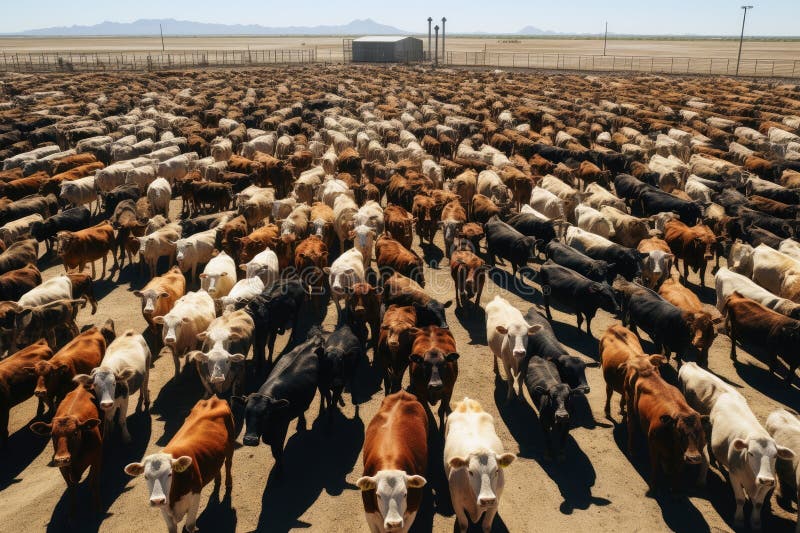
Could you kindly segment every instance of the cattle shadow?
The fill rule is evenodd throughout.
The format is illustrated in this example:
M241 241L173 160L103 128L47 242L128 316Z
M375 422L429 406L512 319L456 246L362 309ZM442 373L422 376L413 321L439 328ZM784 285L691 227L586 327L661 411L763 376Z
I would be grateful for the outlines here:
M119 496L132 488L128 485L133 479L122 470L129 463L141 460L144 454L151 436L152 420L148 412L138 412L128 417L128 427L132 440L130 444L123 444L117 426L103 449L103 461L100 476L100 492L103 512L97 513L91 504L91 491L86 480L74 487L75 492L76 512L74 519L70 517L70 502L69 489L65 489L53 511L50 522L47 527L47 532L94 532L99 531L104 520L110 516L109 509ZM146 502L142 501L140 505L145 506Z
M791 385L786 384L783 378L788 370L780 361L777 366L780 376L765 368L753 364L742 362L741 352L738 361L734 363L734 368L741 379L751 387L773 400L793 409L796 411L800 410L800 392L798 388L799 379L795 376Z
M497 513L494 518L490 532L493 533L508 533L509 531L501 515ZM476 533L484 531L481 526L482 515L477 523L472 523L468 516L467 518L468 522L467 533ZM457 520L453 519L453 532L458 533L459 531Z
M571 435L567 437L564 450L567 460L562 463L544 458L547 442L536 412L528 402L523 400L513 400L507 403L505 381L496 377L494 397L500 415L519 447L521 457L535 460L558 487L563 500L559 508L562 514L569 515L575 510L584 510L592 506L605 506L611 504L610 500L591 495L596 479L596 473L590 460ZM587 427L585 423L586 417L584 410L589 409L589 418L591 419L591 412L584 397L585 406L575 409L575 421L570 425Z
M531 303L538 304L542 303L541 293L536 286L532 284L532 277L530 274L533 270L527 267L523 267L522 272L522 276L528 280L524 283L520 282L519 276L515 277L511 273L494 266L487 277L498 287L508 291L519 298Z
M27 467L32 462L40 455L45 447L51 442L49 438L44 438L33 433L29 428L30 424L43 419L43 416L35 416L22 427L9 436L6 448L1 450L5 459L0 462L0 491L21 480L18 477Z
M222 487L212 493L204 509L197 519L197 526L200 531L236 531L238 520L236 509L232 505L231 496L230 491ZM224 497L220 497L224 490Z
M120 281L112 281L111 276L101 279L95 279L92 283L92 288L95 298L99 302L119 286Z
M488 344L486 333L486 315L483 307L468 303L465 307L456 307L454 313L457 319L470 339L469 345L480 345L484 346Z
M164 432L155 443L160 446L165 446L183 424L192 408L203 396L204 391L194 364L190 363L183 366L177 380L174 377L164 384L151 407L151 412L158 415L164 422Z
M438 246L428 243L424 244L420 242L420 248L423 253L423 260L428 267L434 269L438 269L444 258L444 253Z
M577 327L577 322L570 324L551 319L550 323L557 338L562 344L571 348L580 354L591 358L595 360L599 360L599 340L595 336L598 332L593 329L593 335L589 335L585 330L585 321L582 328Z
M366 350L357 363L354 378L348 389L350 393L352 402L356 407L362 404L368 403L376 392L383 390L383 376L379 365L371 364L368 356Z
M663 519L668 528L674 531L695 532L709 532L710 528L702 514L691 502L686 494L699 494L694 484L697 477L699 466L693 466L685 469L682 486L687 492L683 494L666 493L663 489L653 492L648 490L646 495L654 499L661 509ZM628 449L627 440L627 424L620 422L615 424L612 434L617 446L643 480L647 482L650 478L650 469L647 442L645 437L637 426L633 441L634 451L633 457L627 453Z
M347 474L351 472L361 450L364 439L364 423L358 418L349 419L338 413L330 424L327 414L317 417L309 430L296 432L288 439L284 449L284 471L281 475L273 466L270 473L262 497L261 512L255 532L286 532L294 528L306 528L315 526L298 520L317 499L323 490L336 497L346 490L358 490L355 486L346 481Z

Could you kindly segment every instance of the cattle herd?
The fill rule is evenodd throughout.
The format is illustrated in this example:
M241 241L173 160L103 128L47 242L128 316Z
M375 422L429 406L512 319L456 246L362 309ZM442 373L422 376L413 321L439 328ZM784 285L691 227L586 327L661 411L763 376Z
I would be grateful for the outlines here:
M605 381L605 417L623 430L621 453L647 458L643 474L651 495L672 494L706 483L710 466L724 474L727 524L759 530L773 488L783 501L798 499L800 422L796 416L800 331L800 87L772 82L656 77L609 77L391 68L310 67L268 70L72 75L6 75L0 83L0 445L7 446L13 410L35 396L37 417L19 430L52 438L52 462L65 480L71 516L83 506L103 509L104 456L137 438L127 423L131 396L146 417L159 392L150 376L165 360L177 395L199 389L201 398L147 454L128 455L124 473L145 478L149 506L159 508L169 532L196 530L205 485L220 489L224 464L227 496L247 457L233 450L268 445L276 474L292 485L326 459L322 449L303 465L286 461L286 437L302 438L316 395L325 427L339 425L348 394L356 412L371 396L382 402L360 437L363 467L351 464L370 532L407 532L434 490L436 506L451 506L459 532L473 523L490 532L519 455L494 412L516 402L537 413L543 462L570 469L570 434L596 374ZM730 337L730 359L743 359L737 345L768 365L770 378L755 395L781 390L787 406L759 419L736 384L719 376L723 359L708 356L720 332ZM121 285L140 301L144 328L122 328L139 309L104 306L103 297ZM492 364L497 394L481 396L458 372ZM575 354L576 338L591 351ZM429 482L442 469L443 487ZM22 460L4 452L4 463Z

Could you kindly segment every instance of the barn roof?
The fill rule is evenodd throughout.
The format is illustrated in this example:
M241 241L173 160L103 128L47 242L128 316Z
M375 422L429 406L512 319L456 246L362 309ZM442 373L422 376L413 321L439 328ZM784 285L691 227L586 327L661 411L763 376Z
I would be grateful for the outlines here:
M354 39L354 42L396 42L412 37L408 36L366 36Z

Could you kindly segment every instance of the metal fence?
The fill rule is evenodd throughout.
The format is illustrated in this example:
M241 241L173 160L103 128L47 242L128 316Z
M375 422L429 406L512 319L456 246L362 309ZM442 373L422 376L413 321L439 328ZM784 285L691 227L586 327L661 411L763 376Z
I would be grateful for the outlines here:
M481 52L447 51L445 64L456 66L472 66L561 70L620 72L648 72L677 74L736 75L736 58L713 58L654 56L627 56L548 54L501 52ZM742 59L739 68L739 76L762 77L779 77L796 78L800 77L800 60L786 59Z
M302 49L225 50L194 50L159 52L72 52L10 53L0 52L0 72L39 72L130 71L176 69L206 67L254 66L277 64L297 64L317 62L316 48Z

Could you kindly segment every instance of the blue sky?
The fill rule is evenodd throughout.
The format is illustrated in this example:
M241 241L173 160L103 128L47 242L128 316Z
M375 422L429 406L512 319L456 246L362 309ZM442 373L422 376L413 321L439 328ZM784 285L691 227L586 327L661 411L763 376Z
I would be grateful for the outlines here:
M599 33L607 19L610 32L648 34L739 34L742 1L718 0L623 1L575 0L568 2L529 0L403 0L395 1L375 0L291 0L234 0L209 2L201 0L29 0L25 1L1 0L0 33L53 26L88 25L104 21L127 22L140 18L172 18L204 22L233 23L252 23L270 26L342 24L357 18L369 18L410 31L427 32L426 20L429 15L439 20L444 14L448 19L448 30L453 33L478 31L495 32L513 32L528 24L547 30L578 33ZM800 0L772 0L760 3L753 1L756 8L748 13L747 33L753 35L800 35Z

